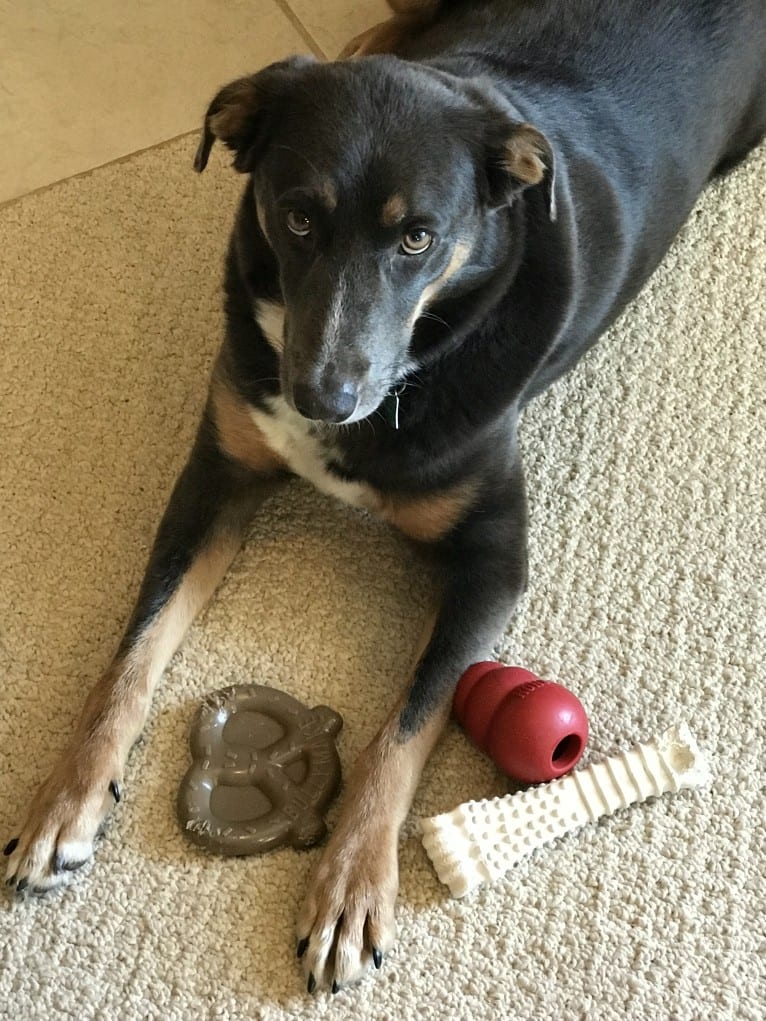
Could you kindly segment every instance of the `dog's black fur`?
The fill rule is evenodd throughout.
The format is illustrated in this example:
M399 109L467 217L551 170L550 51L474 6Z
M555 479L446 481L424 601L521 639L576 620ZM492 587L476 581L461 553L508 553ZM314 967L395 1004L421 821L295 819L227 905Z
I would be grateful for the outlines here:
M226 338L215 376L233 402L269 431L279 396L313 420L306 435L320 453L328 486L354 484L377 499L410 533L435 543L445 562L444 600L430 641L394 714L358 769L343 815L298 925L310 980L346 982L391 942L396 869L395 839L419 771L445 717L455 680L470 662L488 653L526 583L525 504L515 429L523 406L569 369L609 326L654 270L710 177L740 160L766 131L766 7L761 0L414 0L394 5L428 10L395 54L322 65L297 57L223 88L209 108L195 166L202 171L216 136L234 150L234 167L248 175L226 263ZM281 467L296 467L279 454L261 470L235 451L212 396L195 445L165 514L131 624L101 692L107 705L132 698L128 672L121 667L156 623L195 563L225 531L238 534ZM35 880L30 823L11 849L13 881ZM267 337L257 315L264 301L285 305L284 335ZM63 799L51 781L30 814L37 826ZM91 768L101 783L121 777L122 762L108 756L113 774ZM364 910L353 941L347 929L360 902ZM401 246L429 240L423 254L406 254ZM92 746L100 717L95 718L82 725ZM405 792L380 801L388 787ZM412 527L413 512L429 524Z
M482 498L454 534L444 537L464 563L463 543L479 529L496 552L499 520L517 515L516 539L522 539L520 480L514 438L518 413L526 402L563 374L606 329L655 269L710 176L740 160L766 131L765 5L759 0L538 0L516 3L443 0L430 28L399 48L402 59L383 55L324 67L301 59L274 66L250 79L247 125L220 137L235 150L235 167L253 175L242 199L226 270L229 353L233 378L245 399L258 405L266 394L287 393L305 378L329 402L342 379L360 390L370 376L369 428L335 432L340 454L330 466L341 477L399 493L433 492L468 476L481 479ZM501 150L521 123L532 123L547 138L552 155L539 185L526 188L498 166ZM435 228L439 240L425 256L391 257L403 229L380 227L379 211L389 195L403 192L416 223ZM411 331L406 326L420 289L444 268L450 245L468 229L472 254ZM260 296L287 301L288 322L282 358L260 335L250 310ZM351 286L330 352L336 376L323 379L328 311L341 272L353 265ZM308 243L286 232L275 196L286 194L313 218L314 235ZM444 682L431 677L416 689L406 711L406 727L414 727ZM330 178L342 196L336 213L330 215L312 191L318 176ZM227 87L210 106L211 117L242 100L242 89ZM388 421L389 387L403 384L398 430ZM513 566L502 556L502 570L521 581L523 550L516 548ZM267 242L256 215L255 192L265 204ZM213 137L203 137L196 165L203 168ZM473 585L456 598L464 604L478 596Z

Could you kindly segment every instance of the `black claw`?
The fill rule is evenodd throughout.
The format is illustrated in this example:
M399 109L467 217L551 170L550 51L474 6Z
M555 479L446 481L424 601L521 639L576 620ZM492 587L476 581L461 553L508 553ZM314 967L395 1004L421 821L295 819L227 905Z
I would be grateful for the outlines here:
M71 872L80 868L86 864L87 859L76 861L66 861L61 854L57 853L54 859L54 863L53 867L54 873L59 874L64 871Z
M9 856L15 851L17 847L20 839L16 837L11 839L5 847L3 851L4 856Z
M339 990L339 986L337 980L334 980L332 986L332 993L333 995L337 994Z
M116 803L119 803L121 800L121 793L118 784L114 781L109 783L109 788L113 796Z
M16 889L17 893L21 893L27 888L28 884L28 879L24 878L17 883Z
M316 988L316 981L312 972L311 974L310 972L307 984L307 990L309 994L312 994Z
M308 947L309 943L309 938L307 937L300 940L297 945L297 955L298 959L302 958L306 951Z
M8 887L12 887L15 885L16 881L16 877L15 875L5 880L5 885Z
M63 863L63 871L73 872L81 868L86 864L88 859L85 859L80 861L68 862Z
M375 968L379 970L381 968L383 955L381 951L377 948L373 948L372 953L373 960Z

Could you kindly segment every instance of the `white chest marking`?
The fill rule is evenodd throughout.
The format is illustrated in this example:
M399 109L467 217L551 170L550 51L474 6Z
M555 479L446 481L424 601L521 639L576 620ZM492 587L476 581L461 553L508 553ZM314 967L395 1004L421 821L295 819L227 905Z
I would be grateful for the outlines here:
M321 491L352 505L371 509L375 504L375 499L369 487L363 483L343 481L327 469L327 462L333 455L332 445L321 441L315 433L315 427L287 404L282 395L267 399L271 414L252 407L249 412L272 450L280 456L295 473L309 481Z
M281 395L268 400L271 415L251 407L250 414L272 450L280 456L295 473L309 481L321 491L352 505L371 509L376 504L371 490L364 484L343 481L327 469L327 461L333 458L332 444L320 440L315 427L287 404ZM280 354L284 346L283 338L285 310L283 304L260 300L255 305L254 314L269 343Z

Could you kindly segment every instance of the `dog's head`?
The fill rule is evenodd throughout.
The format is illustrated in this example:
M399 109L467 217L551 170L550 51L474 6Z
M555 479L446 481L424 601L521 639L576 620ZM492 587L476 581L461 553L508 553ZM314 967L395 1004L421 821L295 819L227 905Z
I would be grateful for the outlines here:
M479 286L506 257L509 241L509 208L526 188L541 187L552 210L553 160L550 145L538 130L513 118L506 107L498 107L474 84L388 56L323 65L307 58L293 58L226 85L209 105L195 164L202 171L216 137L234 151L234 168L251 176L259 228L276 257L286 312L281 357L282 388L287 399L306 417L327 422L352 422L367 417L419 362L411 341L419 317L437 315L440 302Z

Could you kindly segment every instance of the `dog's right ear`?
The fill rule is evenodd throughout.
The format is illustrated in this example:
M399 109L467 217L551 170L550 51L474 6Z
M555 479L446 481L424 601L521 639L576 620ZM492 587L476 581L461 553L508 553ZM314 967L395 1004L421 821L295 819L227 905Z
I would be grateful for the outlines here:
M296 71L317 61L313 57L297 56L270 65L256 74L238 79L224 86L213 99L206 112L200 141L194 160L194 169L201 173L206 167L213 144L218 139L235 153L233 167L243 173L251 171L265 146L268 124L275 102L294 79Z

